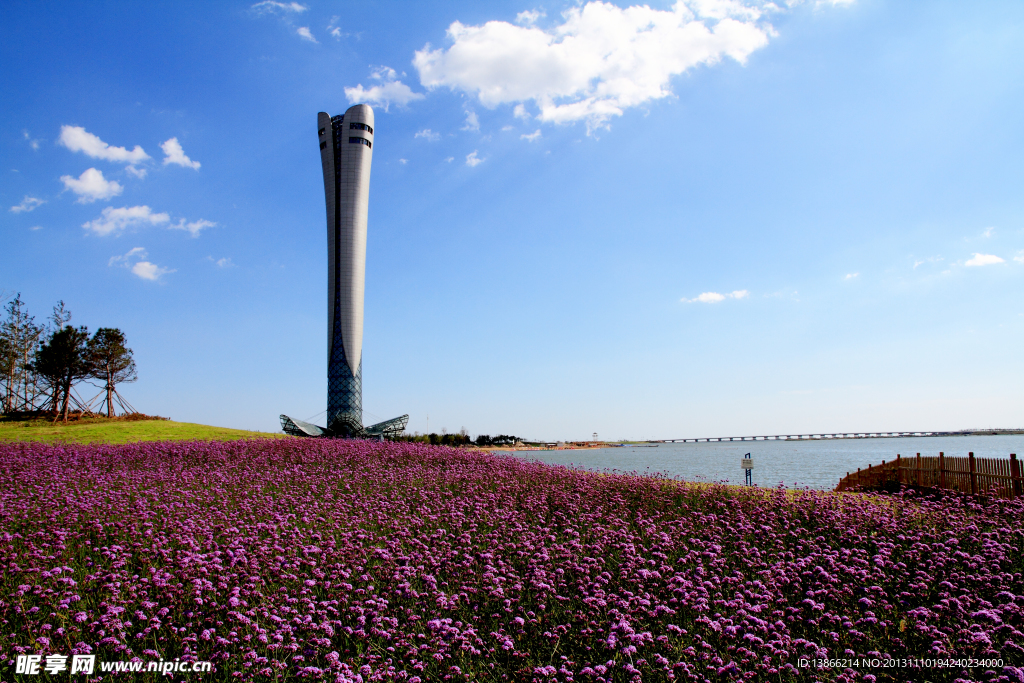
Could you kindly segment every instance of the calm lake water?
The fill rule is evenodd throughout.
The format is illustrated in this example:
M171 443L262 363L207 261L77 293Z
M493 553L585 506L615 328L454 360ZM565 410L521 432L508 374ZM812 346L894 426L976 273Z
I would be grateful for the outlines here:
M742 485L745 476L739 461L749 451L754 462L753 481L756 486L832 490L846 473L894 459L898 453L905 457L937 455L941 451L948 456L966 456L972 450L976 457L1008 458L1011 452L1024 459L1024 435L852 439L848 440L730 442L658 444L654 447L623 447L600 449L549 451L515 451L515 457L596 471L636 472L642 474L659 473L689 481L725 482Z

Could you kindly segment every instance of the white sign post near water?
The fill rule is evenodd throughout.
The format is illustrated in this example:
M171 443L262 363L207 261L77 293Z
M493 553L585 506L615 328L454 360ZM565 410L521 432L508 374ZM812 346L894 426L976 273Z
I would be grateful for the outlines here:
M745 484L748 486L752 486L752 473L753 461L751 457L751 453L747 453L741 460L741 466L745 471Z

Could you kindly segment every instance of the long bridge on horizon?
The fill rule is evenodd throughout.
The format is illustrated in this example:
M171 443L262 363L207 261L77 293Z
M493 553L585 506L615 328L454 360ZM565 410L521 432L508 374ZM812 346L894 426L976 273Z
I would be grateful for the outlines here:
M914 431L819 433L721 437L664 439L652 441L662 443L735 442L747 441L810 440L829 440L852 439L884 438L933 437L1024 434L1024 428L1019 429L974 429L950 431Z

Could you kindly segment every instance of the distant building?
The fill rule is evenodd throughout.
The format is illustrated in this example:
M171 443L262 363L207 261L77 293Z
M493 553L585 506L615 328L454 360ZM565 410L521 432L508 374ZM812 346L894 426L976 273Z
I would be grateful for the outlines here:
M379 436L403 431L408 421L407 415L365 428L362 423L362 349L364 306L365 265L370 174L374 136L374 116L371 106L360 104L348 108L344 115L332 116L324 112L318 113L318 135L325 190L328 247L327 308L327 375L328 379L326 429L281 415L283 430L289 434L312 436Z

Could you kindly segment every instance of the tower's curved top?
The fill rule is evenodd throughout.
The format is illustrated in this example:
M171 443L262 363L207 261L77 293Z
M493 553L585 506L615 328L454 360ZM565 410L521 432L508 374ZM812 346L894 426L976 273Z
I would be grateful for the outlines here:
M367 124L372 127L374 124L374 113L372 107L366 104L357 104L352 106L345 112L344 116L346 121L355 122L361 122Z

